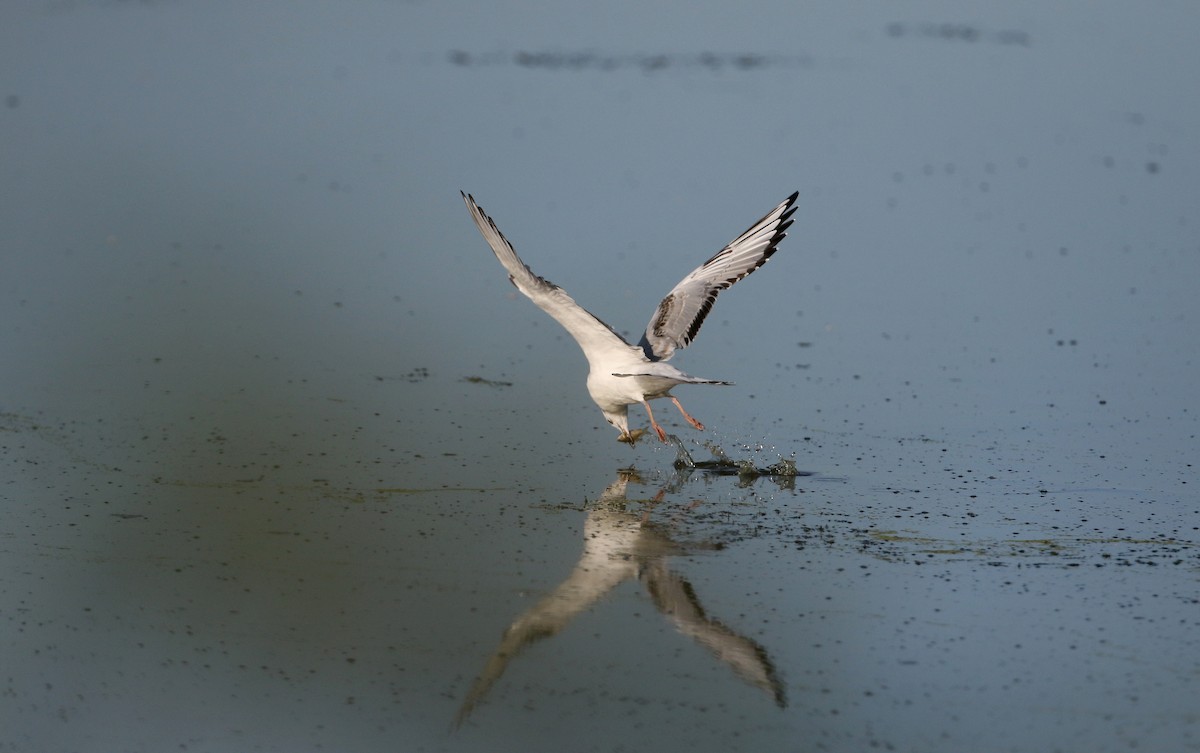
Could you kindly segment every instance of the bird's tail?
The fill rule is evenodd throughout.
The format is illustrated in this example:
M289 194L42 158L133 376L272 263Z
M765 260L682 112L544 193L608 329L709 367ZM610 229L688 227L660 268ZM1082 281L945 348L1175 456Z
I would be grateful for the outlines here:
M707 379L692 376L681 373L668 378L677 383L696 384L705 384L730 386L735 383L728 381ZM618 377L648 377L663 378L663 374L652 372L636 372L632 373L613 373L612 375Z

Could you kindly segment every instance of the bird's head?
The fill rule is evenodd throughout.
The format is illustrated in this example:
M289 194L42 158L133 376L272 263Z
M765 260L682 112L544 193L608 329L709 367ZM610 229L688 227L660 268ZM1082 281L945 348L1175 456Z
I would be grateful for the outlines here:
M603 414L607 422L619 430L624 435L628 433L628 411L627 406L622 406L616 410L609 410L601 408Z
M638 429L630 432L628 425L628 411L627 406L621 406L618 410L611 410L602 409L603 414L608 423L617 429L620 433L618 441L627 443L633 445L644 432L644 430Z

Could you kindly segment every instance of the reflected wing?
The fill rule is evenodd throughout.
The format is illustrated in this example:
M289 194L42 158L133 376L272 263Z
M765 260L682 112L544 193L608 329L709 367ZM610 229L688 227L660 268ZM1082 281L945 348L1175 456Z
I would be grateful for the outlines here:
M588 567L593 563L581 562L571 575L552 592L516 619L504 634L499 645L488 660L483 670L473 683L458 711L455 721L456 727L463 723L505 671L509 663L530 644L558 633L575 617L592 606L622 581L635 575L636 563L621 563L615 566Z
M579 614L591 607L622 581L635 577L638 566L637 559L625 555L639 548L643 535L640 518L620 511L625 500L627 484L637 476L622 473L602 494L585 525L585 546L579 562L567 579L513 622L464 699L456 718L455 725L461 725L505 671L509 663L527 646L534 642L557 634Z
M651 319L639 344L649 359L668 360L677 349L683 349L692 342L719 293L763 265L774 253L778 244L786 235L786 230L791 224L798 192L790 196L731 243L679 282L661 302Z
M682 578L668 570L660 559L645 569L641 576L657 608L672 621L680 632L692 638L728 666L745 681L769 693L780 707L786 706L785 688L764 648L752 639L738 634L716 620L707 617L690 584Z
M513 247L498 229L494 222L475 201L471 195L463 193L463 198L477 227L501 263L508 272L510 281L528 298L562 325L579 344L590 361L612 352L619 352L626 355L633 348L610 327L575 302L563 289L532 272L517 255Z

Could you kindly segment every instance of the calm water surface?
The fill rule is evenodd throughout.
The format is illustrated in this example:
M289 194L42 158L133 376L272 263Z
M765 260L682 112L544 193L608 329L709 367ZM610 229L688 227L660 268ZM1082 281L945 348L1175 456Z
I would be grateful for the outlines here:
M11 2L0 14L0 173L5 252L0 263L0 647L0 751L364 751L627 750L1200 751L1200 505L1195 468L1198 446L1200 111L1191 92L1200 15L1180 7L1004 5L963 14L936 4L689 6L587 8L526 3L489 10L445 4ZM737 386L679 388L680 400L711 429L702 434L658 410L697 461L710 457L705 441L760 469L788 459L804 474L789 478L676 471L674 447L619 445L584 390L585 362L567 335L511 288L462 207L457 190L473 191L531 266L633 339L669 287L794 189L801 192L795 224L774 260L722 298L679 367Z

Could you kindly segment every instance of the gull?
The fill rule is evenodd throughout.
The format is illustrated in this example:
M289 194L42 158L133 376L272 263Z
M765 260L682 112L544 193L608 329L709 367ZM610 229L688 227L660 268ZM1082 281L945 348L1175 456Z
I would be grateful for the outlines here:
M640 403L645 408L652 428L663 443L668 442L667 435L654 417L648 401L668 397L689 424L699 431L705 426L687 412L670 390L678 384L732 385L732 382L694 377L667 363L675 352L687 347L694 339L719 293L762 266L775 252L791 223L798 192L792 194L730 243L681 280L658 304L638 344L633 346L607 324L576 303L562 288L538 276L519 258L512 245L470 194L460 192L475 224L510 277L510 282L524 295L563 326L578 343L590 365L586 388L607 421L620 432L618 440L632 445L646 430L628 430L628 406Z

